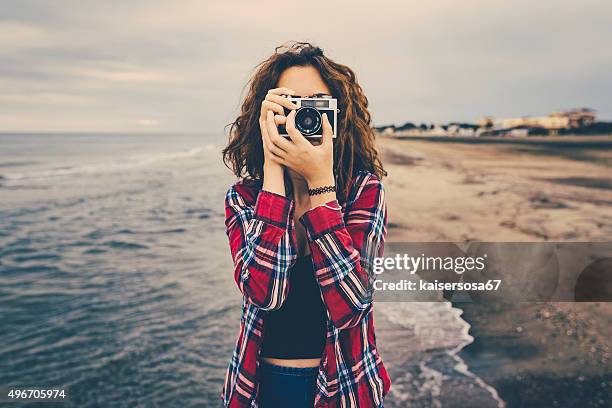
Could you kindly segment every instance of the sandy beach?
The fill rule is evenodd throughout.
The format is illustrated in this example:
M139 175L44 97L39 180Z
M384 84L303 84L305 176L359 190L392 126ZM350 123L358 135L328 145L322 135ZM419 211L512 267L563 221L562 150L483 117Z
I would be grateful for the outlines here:
M612 179L609 174L612 163L612 137L580 137L509 139L395 138L380 136L377 141L389 176L385 182L389 212L389 242L468 241L514 242L569 241L608 241L612 233ZM609 406L612 383L610 349L612 307L607 303L523 303L513 306L494 307L490 305L458 304L473 340L468 346L458 345L456 358L490 387L490 399L470 394L469 388L455 388L458 392L450 393L448 387L430 391L433 405L444 406L477 406L537 407L544 406L569 407L577 406L592 407ZM379 312L380 341L383 352L391 353L389 344L397 345L384 329L394 324ZM400 392L396 389L389 398L390 406L402 406ZM402 308L430 309L430 303L403 303ZM408 366L422 350L403 357ZM423 340L413 333L412 340L416 342ZM391 304L378 304L383 308L389 308ZM412 378L423 377L422 371Z
M443 138L429 140L380 138L379 144L389 176L386 181L390 218L389 241L461 241L470 240L493 241L607 241L612 234L612 179L609 174L612 163L612 138L573 138L513 140L479 140Z

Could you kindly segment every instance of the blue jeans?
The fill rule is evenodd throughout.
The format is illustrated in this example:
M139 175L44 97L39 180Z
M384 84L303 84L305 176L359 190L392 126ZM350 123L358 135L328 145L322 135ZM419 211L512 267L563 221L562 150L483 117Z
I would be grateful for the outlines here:
M264 361L260 361L259 391L257 400L260 408L275 408L280 407L285 408L289 407L294 408L312 408L314 404L314 400L317 390L316 385L316 381L318 373L318 367L306 367L302 368L294 367L287 367L271 364Z

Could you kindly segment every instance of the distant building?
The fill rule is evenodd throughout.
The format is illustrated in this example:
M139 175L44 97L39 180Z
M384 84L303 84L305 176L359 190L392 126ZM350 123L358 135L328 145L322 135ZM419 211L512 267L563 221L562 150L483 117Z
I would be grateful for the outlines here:
M569 120L570 124L570 128L578 128L592 125L596 120L596 111L592 109L586 108L580 108L578 109L574 109L564 113L568 115Z
M412 122L407 122L401 126L389 125L377 127L374 129L381 134L396 137L433 137L437 136L448 137L518 137L569 134L603 134L612 133L612 122L596 122L596 110L585 108L578 108L565 111L553 112L546 116L536 117L528 116L517 118L504 118L496 119L489 116L481 118L477 124L456 122L429 124L422 123L418 125Z
M474 127L463 126L459 124L451 124L447 127L446 131L446 135L449 136L467 137L471 137L475 135L475 131Z
M546 116L538 117L527 116L518 118L506 118L494 119L490 117L482 118L479 122L481 127L509 129L520 127L529 127L542 128L553 131L557 131L563 129L573 129L588 126L595 122L596 114L594 110L586 108L581 108L564 111L554 112Z
M552 115L541 117L507 118L498 120L493 123L503 128L513 128L521 126L536 127L542 127L551 130L556 130L569 128L569 117L555 114L550 114Z

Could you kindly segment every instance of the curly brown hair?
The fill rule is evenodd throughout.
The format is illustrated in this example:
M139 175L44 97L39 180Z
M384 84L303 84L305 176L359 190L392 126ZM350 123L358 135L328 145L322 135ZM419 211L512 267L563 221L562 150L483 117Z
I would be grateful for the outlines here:
M354 72L347 66L335 62L324 55L322 49L307 42L298 42L292 41L275 48L274 54L256 66L256 71L248 84L249 90L242 105L240 115L230 124L229 143L222 151L224 164L239 178L243 177L247 180L258 181L263 180L263 164L264 160L263 147L259 124L261 102L265 97L269 89L276 88L281 72L293 66L311 66L317 68L322 78L331 91L332 96L338 100L338 117L337 136L334 140L334 170L338 180L337 190L346 197L350 187L350 181L359 171L366 170L376 175L380 179L388 174L383 167L375 147L375 135L371 125L371 116L368 110L368 101L356 79Z

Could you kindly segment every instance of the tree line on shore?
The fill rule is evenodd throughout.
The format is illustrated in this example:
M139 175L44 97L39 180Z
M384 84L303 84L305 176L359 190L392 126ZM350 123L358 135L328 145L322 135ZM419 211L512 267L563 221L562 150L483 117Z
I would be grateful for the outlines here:
M392 133L406 131L420 131L424 132L431 131L435 129L440 129L446 132L450 128L470 130L474 131L487 129L487 127L476 124L460 122L452 122L445 124L440 124L424 123L416 124L412 122L407 122L402 125L398 126L394 124L373 127L374 130L381 133L385 132ZM612 134L612 122L597 121L584 126L564 129L558 129L553 132L549 129L543 127L533 126L518 126L517 128L528 129L530 135L546 135L551 134L566 135L570 134L575 135L591 135Z

